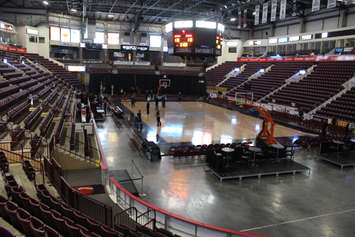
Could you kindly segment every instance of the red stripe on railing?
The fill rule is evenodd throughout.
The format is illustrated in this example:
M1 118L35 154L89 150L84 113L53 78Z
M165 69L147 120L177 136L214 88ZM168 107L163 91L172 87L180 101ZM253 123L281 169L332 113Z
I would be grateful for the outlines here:
M241 232L229 229L204 223L185 217L179 215L165 210L158 207L152 204L137 197L124 188L112 175L110 179L113 184L121 191L137 202L149 208L165 215L184 222L189 223L193 225L202 227L208 229L231 234L240 236L245 237L266 237L268 236L253 234L254 233Z

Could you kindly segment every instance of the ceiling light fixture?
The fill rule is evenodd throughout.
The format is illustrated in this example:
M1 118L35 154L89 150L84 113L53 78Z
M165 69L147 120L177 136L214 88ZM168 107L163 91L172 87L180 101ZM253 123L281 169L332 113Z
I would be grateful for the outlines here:
M78 12L77 11L76 9L72 8L70 11L74 13Z
M42 3L47 6L49 5L49 2L44 0Z

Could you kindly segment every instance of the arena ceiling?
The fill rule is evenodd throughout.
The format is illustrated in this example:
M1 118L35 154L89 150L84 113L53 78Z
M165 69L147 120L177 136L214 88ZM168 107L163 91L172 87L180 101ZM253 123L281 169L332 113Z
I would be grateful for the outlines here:
M192 18L197 19L214 20L222 22L226 24L233 24L230 19L237 16L238 9L248 9L248 21L253 22L253 13L256 4L261 4L268 0L45 0L0 0L0 7L7 8L30 9L46 9L51 12L68 14L104 20L125 21L144 23L155 23L162 24L174 20ZM294 16L302 16L311 8L312 0L287 0L287 12Z

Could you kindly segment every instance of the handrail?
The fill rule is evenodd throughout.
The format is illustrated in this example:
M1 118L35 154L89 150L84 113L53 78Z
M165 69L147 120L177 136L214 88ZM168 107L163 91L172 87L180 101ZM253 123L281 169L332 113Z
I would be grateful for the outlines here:
M137 220L138 215L138 211L137 208L133 207L130 207L126 209L121 211L122 212L117 213L114 217L114 224L116 224L116 219L117 221L118 216L122 215L123 213L127 213L133 211L134 211L134 213Z
M153 229L156 228L156 214L155 210L149 209L147 211L137 216L137 220L136 222L144 226L146 226L151 223L153 223ZM139 218L146 216L147 214L147 217L148 221L144 224L143 224L139 222ZM152 218L149 217L149 213L150 213L153 212L154 217Z
M115 178L116 177L111 176L110 179L113 184L121 191L123 192L135 201L145 206L158 212L173 218L190 224L196 226L202 227L208 229L217 231L225 233L239 236L244 237L267 237L263 235L258 235L251 233L235 231L235 230L228 229L221 227L212 225L197 221L193 219L182 216L168 211L164 209L158 207L140 198L135 196L122 186Z

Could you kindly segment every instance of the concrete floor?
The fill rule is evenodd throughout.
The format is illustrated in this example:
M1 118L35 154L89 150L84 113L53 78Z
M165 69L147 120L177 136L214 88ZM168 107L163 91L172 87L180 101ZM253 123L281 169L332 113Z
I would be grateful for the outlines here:
M203 160L195 158L178 158L165 157L159 162L152 163L142 157L128 141L130 129L125 127L118 128L110 117L103 123L99 124L98 132L108 164L110 170L129 168L133 159L144 175L144 191L147 195L145 199L167 210L207 223L237 230L243 230L266 235L272 237L291 237L308 236L341 237L354 236L355 224L355 174L354 169L346 169L342 171L335 167L319 161L316 151L300 151L296 153L296 161L313 169L310 175L299 174L295 176L289 175L277 177L267 177L260 179L245 179L241 182L237 181L220 182L207 171Z

